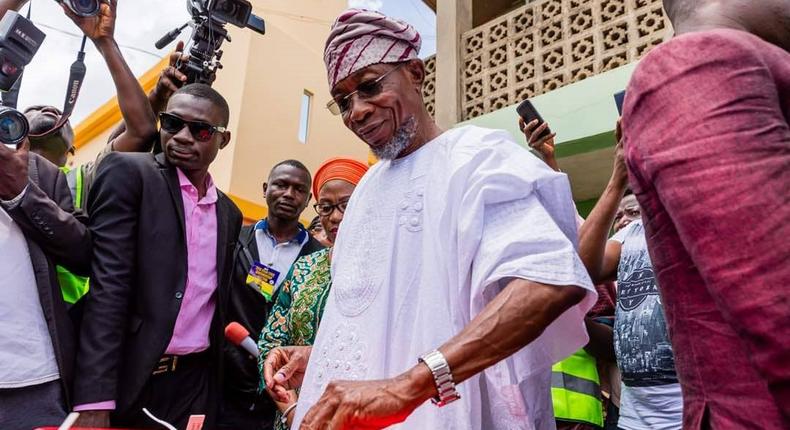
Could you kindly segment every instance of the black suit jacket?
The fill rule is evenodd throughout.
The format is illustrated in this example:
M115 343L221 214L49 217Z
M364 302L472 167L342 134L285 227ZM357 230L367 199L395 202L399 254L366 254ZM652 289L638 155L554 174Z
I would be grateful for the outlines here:
M250 337L257 342L262 331L268 320L269 314L273 306L273 301L269 302L255 289L246 284L246 278L253 263L259 260L259 256L254 225L242 227L234 255L233 279L231 291L229 314L230 320L238 322L250 332ZM249 359L248 354L237 347L230 345L226 347L226 361L225 365L226 383L225 391L229 398L250 403L255 400L261 375L256 362ZM298 257L307 255L325 248L310 235L308 240L302 248ZM258 401L265 403L268 396L264 394L265 398Z
M76 349L76 335L72 322L67 313L67 305L63 299L55 270L56 265L62 265L77 273L87 273L91 257L91 242L87 227L71 214L73 207L65 176L57 167L38 155L30 152L29 169L30 182L24 196L17 206L6 211L25 234L35 276L40 301L54 349L67 406L70 406L70 395L74 374L73 368Z
M170 342L186 286L187 272L187 251L185 235L183 202L176 168L167 164L163 154L132 153L107 155L99 168L87 202L94 252L91 274L91 287L87 297L81 331L75 389L75 404L82 404L116 400L116 413L122 415L128 413ZM217 307L211 331L211 346L216 355L217 373L221 373L221 346L224 342L223 329L231 275L232 254L241 224L241 213L228 197L218 191L217 212Z

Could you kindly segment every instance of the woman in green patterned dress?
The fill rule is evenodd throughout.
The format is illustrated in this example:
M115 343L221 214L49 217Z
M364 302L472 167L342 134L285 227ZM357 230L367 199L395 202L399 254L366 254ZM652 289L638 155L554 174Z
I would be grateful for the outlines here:
M260 350L259 367L261 374L264 360L270 351L276 347L312 345L315 337L331 284L330 270L332 250L328 248L300 258L294 263L288 275L281 285L276 297L274 306L267 323L262 332L258 344ZM335 158L325 162L315 174L313 189L317 202L314 206L329 242L334 242L348 202L356 185L367 170L367 165L351 159ZM275 429L285 429L289 427L298 393L293 392L288 403L276 403L279 410L275 422ZM262 381L261 391L267 389Z

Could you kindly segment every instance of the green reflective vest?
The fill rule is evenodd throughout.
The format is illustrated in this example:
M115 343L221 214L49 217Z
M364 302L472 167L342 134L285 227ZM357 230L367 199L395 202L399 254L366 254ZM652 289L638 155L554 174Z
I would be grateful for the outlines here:
M73 274L61 266L57 266L56 271L64 300L69 304L73 304L86 294L89 288L89 279L85 277L81 277ZM60 169L66 174L67 180L73 199L75 209L81 209L83 206L83 169L80 167L73 169L69 169L65 166Z
M587 423L603 427L603 406L601 398L600 381L595 358L582 349L552 367L551 389L555 418L560 420Z

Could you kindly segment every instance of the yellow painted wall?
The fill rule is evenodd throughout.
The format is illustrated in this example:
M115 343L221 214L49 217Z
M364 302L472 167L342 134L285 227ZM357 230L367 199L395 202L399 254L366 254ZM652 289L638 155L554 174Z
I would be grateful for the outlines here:
M267 33L265 37L252 37L249 46L245 89L240 108L239 124L236 132L231 189L236 195L262 203L262 184L274 164L290 158L302 161L313 172L325 159L335 156L350 156L363 161L367 160L367 146L346 129L340 118L330 114L324 106L330 98L323 61L323 48L329 29L331 20L345 6L345 1L305 1L296 2L288 1L263 1L255 3L267 20ZM297 139L302 96L305 90L313 94L307 143L303 144ZM323 11L326 15L326 22L302 21L292 16L280 16L266 11L283 10L290 6L296 12L317 16Z
M232 135L231 144L222 151L212 166L211 172L217 186L231 196L244 213L247 222L263 218L266 213L262 192L262 184L273 164L290 158L302 161L313 173L327 157L350 156L361 161L368 160L368 147L344 127L340 118L332 115L324 108L329 96L323 61L323 49L332 21L346 6L346 0L253 0L255 12L266 19L267 33L264 37L247 30L229 28L233 42L224 44L223 69L219 71L214 87L228 99L231 110L230 128ZM106 143L108 135L121 118L115 100L111 100L76 127L78 152L73 161L77 164L93 159ZM306 90L313 94L307 144L297 141L302 94ZM146 91L151 90L162 67L166 64L164 60L139 79ZM309 207L303 214L303 221L309 221L315 215Z

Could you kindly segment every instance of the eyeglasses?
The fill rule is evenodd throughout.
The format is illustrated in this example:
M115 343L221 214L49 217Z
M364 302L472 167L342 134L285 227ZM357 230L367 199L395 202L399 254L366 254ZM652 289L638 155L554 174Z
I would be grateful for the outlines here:
M175 134L179 132L186 126L188 127L190 132L195 139L202 142L208 141L218 132L222 133L226 131L225 127L214 126L205 122L197 121L188 121L169 113L160 113L159 117L161 128L168 133Z
M382 93L383 87L382 82L393 72L403 66L407 62L402 62L374 80L364 82L358 85L356 90L338 99L334 99L328 102L326 106L329 111L334 115L345 115L348 110L349 110L352 97L356 94L362 99L367 100L377 96Z
M330 216L336 208L342 215L344 213L348 205L348 201L344 201L334 205L328 204L323 204L319 203L314 205L313 207L318 214L323 217Z

